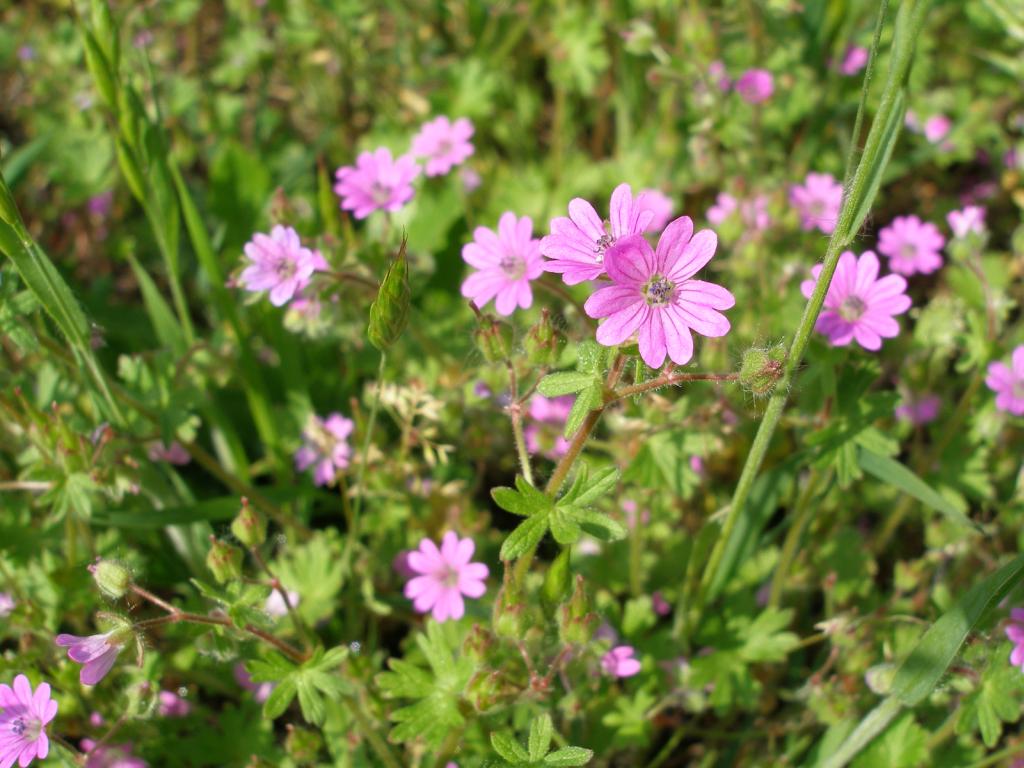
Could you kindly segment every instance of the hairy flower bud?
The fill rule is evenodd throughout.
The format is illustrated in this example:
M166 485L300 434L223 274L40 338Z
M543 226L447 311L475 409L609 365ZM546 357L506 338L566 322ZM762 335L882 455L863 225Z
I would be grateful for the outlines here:
M541 317L527 332L524 342L524 348L528 361L534 365L549 366L555 363L558 356L559 336L551 322L549 311L545 307L541 313Z
M370 308L367 334L370 341L377 349L383 351L390 347L399 337L407 325L411 301L406 254L406 240L403 239L399 252L386 273L376 298Z
M264 543L266 539L267 523L265 517L250 506L247 499L242 498L242 506L239 512L231 524L231 531L240 542L247 547L256 547Z
M584 644L590 641L593 633L597 618L590 610L590 603L585 591L583 576L578 574L576 578L574 589L569 601L562 605L558 615L559 635L562 642L568 644Z
M473 675L467 684L463 694L477 712L485 712L492 709L497 705L518 695L520 691L507 676L500 672L487 669L481 669Z
M236 547L210 536L211 546L206 559L207 566L213 574L215 579L222 584L241 576L243 552Z
M545 603L552 608L561 602L569 592L571 584L571 574L569 565L570 555L570 548L565 547L547 570L545 577L541 594Z
M511 576L512 570L507 567L503 587L499 590L494 604L492 616L492 629L498 637L520 640L525 629L525 623L524 608L521 594L516 587Z
M98 587L103 595L113 600L120 599L126 592L131 582L131 574L127 567L114 561L101 559L96 563L88 567Z
M777 344L766 348L753 347L744 354L739 373L739 381L743 388L757 398L767 397L771 395L777 383L783 376L786 353L785 345Z
M511 347L511 332L508 326L497 321L490 315L482 314L479 318L478 329L473 333L476 343L486 361L491 362L503 362L508 358Z
M488 651L494 645L494 636L482 624L474 624L463 644L463 654L478 664L481 664L486 659Z

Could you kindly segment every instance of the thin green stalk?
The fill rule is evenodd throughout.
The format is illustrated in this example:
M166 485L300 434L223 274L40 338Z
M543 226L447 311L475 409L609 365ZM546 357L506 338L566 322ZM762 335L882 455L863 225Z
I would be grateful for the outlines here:
M514 365L510 360L506 360L510 384L510 403L507 409L510 417L514 441L521 470L524 478L530 485L534 485L533 475L524 435L522 415L522 404L518 391L518 381Z
M786 577L795 558L804 529L813 516L814 507L811 503L823 479L829 476L831 472L820 472L813 468L804 488L794 508L793 519L785 539L779 562L775 570L771 584L768 606L773 608L778 606L781 599Z

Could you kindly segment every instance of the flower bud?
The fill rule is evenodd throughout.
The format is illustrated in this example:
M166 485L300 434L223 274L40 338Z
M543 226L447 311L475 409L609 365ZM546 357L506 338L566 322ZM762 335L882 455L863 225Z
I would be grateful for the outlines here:
M318 732L310 729L288 724L286 737L284 743L285 749L290 758L300 765L312 764L316 762L324 744L322 738Z
M485 360L492 363L505 361L509 356L511 345L511 332L508 326L495 320L492 316L484 314L479 316L479 324L477 329L474 333L474 339Z
M781 344L777 344L770 347L762 348L755 347L750 349L744 354L739 373L739 383L756 398L766 397L771 395L777 383L783 377L786 354L785 347Z
M489 650L494 643L494 636L482 625L478 624L474 624L463 644L463 655L471 659L477 664L482 664L486 658Z
M397 340L407 325L411 301L406 254L406 240L403 239L399 252L386 273L376 298L370 308L367 334L370 341L377 349L384 351Z
M549 366L555 363L558 356L559 336L552 325L548 308L543 308L541 314L541 318L528 330L524 342L524 347L528 361L532 364L542 366Z
M520 693L517 687L504 675L500 672L486 669L481 669L473 675L466 687L463 694L477 712L485 712L492 709L503 701L508 700Z
M111 599L116 600L124 596L132 580L130 571L124 566L114 561L101 559L96 563L88 567L98 587L103 595Z
M241 577L243 552L236 547L210 536L211 546L207 556L206 563L217 582L222 584Z
M545 577L541 594L544 601L548 606L553 607L559 604L569 592L571 584L571 574L569 564L571 551L569 547L565 547L547 570Z
M492 619L492 626L494 633L500 637L517 640L521 640L525 626L524 607L522 603L521 595L516 588L511 577L511 569L506 569L505 583L499 591L494 604Z
M590 604L585 591L583 576L578 574L576 580L573 592L568 602L562 605L558 617L560 639L564 644L584 644L590 641L597 619L596 615L590 612Z
M231 525L231 531L240 542L247 547L258 547L266 541L267 522L264 516L250 506L247 499L243 497L241 509Z
M884 696L889 694L891 690L896 671L895 665L888 663L882 663L869 668L865 674L865 682L868 688L875 694Z

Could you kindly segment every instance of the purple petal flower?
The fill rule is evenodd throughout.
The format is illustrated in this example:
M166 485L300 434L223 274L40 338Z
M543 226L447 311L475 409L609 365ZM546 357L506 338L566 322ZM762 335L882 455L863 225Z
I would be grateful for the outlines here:
M736 198L726 192L722 192L717 195L715 205L708 209L706 216L707 220L715 226L719 226L723 223L737 210L738 202Z
M0 618L5 618L13 611L17 604L12 595L6 592L0 592Z
M641 669L641 663L634 657L635 649L631 646L624 645L613 648L602 656L601 663L606 673L615 677L623 678L633 676L639 673Z
M470 562L476 546L471 538L460 539L456 533L450 531L444 535L440 549L428 538L422 539L417 550L410 552L407 562L409 568L417 575L407 582L404 591L405 596L413 601L413 608L420 613L432 612L433 618L439 622L462 619L465 609L463 597L480 598L486 591L485 579L490 575L487 566L481 563Z
M500 315L508 316L518 307L525 309L531 307L533 298L530 282L542 274L544 267L540 252L540 241L532 237L532 220L528 217L517 218L513 212L504 212L499 221L497 231L478 226L474 231L474 241L463 246L462 253L463 260L477 270L464 281L461 288L462 295L472 299L477 308L485 306L491 299L495 299L495 309Z
M943 139L949 132L952 126L951 120L943 114L932 116L926 120L923 131L926 139L930 142L937 143Z
M158 712L160 716L173 718L184 717L190 713L191 709L191 704L184 698L173 691L165 690L161 690L158 695Z
M960 210L952 210L947 215L947 221L956 239L962 239L973 233L980 234L984 232L986 211L984 207L973 205L969 205Z
M816 228L826 234L832 234L837 223L843 196L843 187L829 174L809 173L803 185L794 185L790 187L789 198L790 202L800 216L802 229L808 231Z
M574 401L571 395L549 398L536 394L531 399L528 414L529 422L523 432L528 451L532 454L539 454L553 460L561 458L568 451L569 443L562 434L565 423Z
M399 210L412 199L414 192L411 182L420 174L420 167L411 155L403 155L394 160L389 149L381 147L372 152L364 152L359 155L354 166L344 166L337 170L334 191L341 199L341 209L352 211L355 218L362 219L379 210L394 212Z
M940 252L945 244L945 239L935 225L929 222L924 222L915 215L897 217L879 233L878 251L889 258L889 266L892 271L908 276L918 273L927 274L934 272L942 266L943 258Z
M1013 352L1010 367L1002 362L994 362L989 365L987 372L986 384L996 395L995 405L998 409L1016 416L1024 416L1024 344L1015 348ZM1021 619L1024 620L1024 612Z
M258 703L263 703L269 698L270 694L277 685L271 682L256 683L246 669L244 663L238 662L232 671L236 681L243 688L253 693L254 700Z
M868 49L862 46L850 46L847 49L839 69L843 75L850 76L857 74L866 66L869 58L869 53Z
M86 754L85 768L148 768L148 763L132 754L132 747L130 743L114 745L105 744L99 745L91 739L83 739L80 743L80 747Z
M774 83L772 74L766 69L750 69L742 74L735 84L735 90L747 103L758 104L767 101L772 95L774 91Z
M59 634L54 641L59 646L68 648L68 658L83 665L80 674L80 682L85 685L96 685L110 670L124 645L118 637L120 630L113 630L106 633L83 637L66 634Z
M332 485L338 473L349 466L352 451L347 439L354 429L354 422L338 413L331 413L325 420L312 414L303 433L304 443L296 452L294 456L296 468L300 473L314 466L314 483L319 486Z
M935 395L929 395L921 397L905 398L896 408L894 413L897 419L909 422L917 426L928 424L936 419L940 411L942 402L941 398Z
M643 189L639 194L634 204L642 210L650 210L653 215L644 232L660 232L667 224L671 218L673 207L672 199L657 189Z
M426 158L425 175L431 177L447 174L453 167L461 164L475 151L470 139L474 133L474 126L467 118L460 118L452 122L444 115L424 124L413 140L411 151L414 156Z
M1 768L10 768L16 762L23 768L33 760L47 758L49 742L45 727L57 715L58 703L50 698L50 685L42 682L34 691L26 676L20 673L14 680L13 687L0 683L0 762Z
M327 265L320 253L303 247L297 233L293 228L278 225L274 227L269 235L258 233L243 247L248 263L239 278L239 283L247 290L253 292L268 291L271 303L275 306L282 306L298 294L307 286L314 271L327 269Z

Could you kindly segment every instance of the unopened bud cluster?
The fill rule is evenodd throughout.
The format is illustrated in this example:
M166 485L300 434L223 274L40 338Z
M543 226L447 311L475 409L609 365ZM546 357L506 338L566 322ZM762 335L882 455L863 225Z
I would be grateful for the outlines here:
M768 397L772 394L779 380L783 377L786 357L786 350L784 344L776 344L766 348L754 347L748 350L744 354L738 377L741 385L744 389L756 398Z

